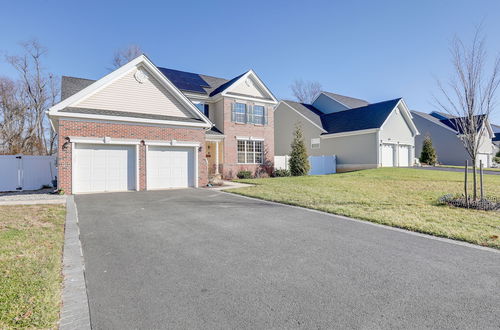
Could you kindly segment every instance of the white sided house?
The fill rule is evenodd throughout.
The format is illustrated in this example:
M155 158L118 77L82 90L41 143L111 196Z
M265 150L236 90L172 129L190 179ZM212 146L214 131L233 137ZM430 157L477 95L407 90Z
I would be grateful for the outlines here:
M339 172L382 167L405 167L414 165L415 136L419 133L412 120L412 116L402 98L371 104L362 100L323 91L312 104L305 104L292 101L284 100L279 103L275 112L275 155L290 155L293 131L297 125L301 126L309 156L323 156L336 155L337 168Z

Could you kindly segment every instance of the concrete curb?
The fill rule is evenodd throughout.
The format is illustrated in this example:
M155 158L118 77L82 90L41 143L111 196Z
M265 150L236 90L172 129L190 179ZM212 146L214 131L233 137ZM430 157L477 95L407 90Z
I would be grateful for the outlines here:
M65 199L55 199L53 200L22 200L4 201L0 201L0 206L9 205L29 205L50 204L62 204L67 203Z
M62 306L59 324L59 329L65 330L68 329L91 329L88 299L84 274L84 265L81 245L79 237L80 233L79 231L77 211L73 196L68 196L66 202L66 217L64 247L63 258L63 274L64 278L63 283L62 302Z

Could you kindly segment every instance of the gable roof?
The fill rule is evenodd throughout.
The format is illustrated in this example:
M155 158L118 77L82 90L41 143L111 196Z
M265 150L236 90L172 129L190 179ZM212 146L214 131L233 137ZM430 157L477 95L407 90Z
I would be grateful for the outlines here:
M236 77L235 77L232 79L228 81L227 81L218 87L213 90L212 91L209 95L209 96L213 96L218 94L222 92L231 86L243 76L248 72L248 71Z
M396 99L370 104L365 106L336 112L324 115L321 111L310 105L287 100L282 101L297 112L301 114L312 122L317 126L324 130L324 134L332 134L350 132L372 129L377 129L381 128L394 108L402 101L401 97Z
M452 129L448 126L444 124L436 117L431 115L431 114L418 111L414 110L411 110L411 113L429 121L430 121L439 126L440 126L445 129L452 131L456 133L456 131Z
M160 67L157 67L179 90L189 92L201 94L206 95L210 95L214 90L227 83L228 81L227 79L216 77L200 74L177 70Z
M162 72L144 55L140 55L126 64L100 79L96 81L91 81L84 79L80 79L70 78L66 80L70 82L71 87L66 89L66 97L49 109L48 114L49 118L58 117L68 117L87 118L112 120L146 122L162 124L169 124L195 126L209 128L213 126L209 119L203 114L199 110ZM104 114L104 113L95 111L91 112L76 112L75 110L67 111L64 110L68 108L75 108L74 104L94 94L127 74L136 68L146 68L158 83L168 90L177 101L191 114L191 118L187 118L176 120L171 120L164 116L159 116L163 118L146 118L128 115L117 115L113 113ZM72 92L80 88L83 88L72 95L68 96L69 92ZM196 121L190 120L195 119Z
M459 123L459 121L466 117L456 117L445 113L434 111L429 114L412 110L411 112L440 126L448 129L458 134L464 134L463 129ZM477 129L478 131L482 128L482 123L484 120L486 124L486 128L494 137L494 133L493 126L495 125L490 125L487 120L485 121L486 116L482 115L476 115L479 124Z
M95 82L95 80L81 78L66 76L62 76L61 81L61 101L75 94Z
M339 102L349 108L356 108L363 107L369 105L369 102L366 101L361 99L351 97L338 94L330 92L322 91L321 93Z
M356 108L332 113L324 115L321 118L323 126L328 133L331 134L377 128L381 128L391 112L397 105L400 102L401 98L370 104L366 106Z
M286 104L311 122L316 126L325 132L326 132L322 125L321 117L323 113L311 105L288 100L283 100L282 103Z

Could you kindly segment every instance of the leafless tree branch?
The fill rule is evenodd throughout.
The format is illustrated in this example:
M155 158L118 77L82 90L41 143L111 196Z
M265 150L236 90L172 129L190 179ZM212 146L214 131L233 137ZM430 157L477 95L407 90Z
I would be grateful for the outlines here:
M295 80L291 87L292 92L294 96L299 102L304 103L310 104L321 92L322 88L321 84L318 82L313 82L311 81L305 82L302 80Z

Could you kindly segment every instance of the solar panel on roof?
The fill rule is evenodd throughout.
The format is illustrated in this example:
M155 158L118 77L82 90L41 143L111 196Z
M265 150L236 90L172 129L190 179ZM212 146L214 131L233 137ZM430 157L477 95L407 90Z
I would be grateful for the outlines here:
M158 69L178 88L182 90L189 91L206 94L206 92L203 87L209 88L210 86L200 75L193 73L186 72L175 70L163 68L159 67Z

